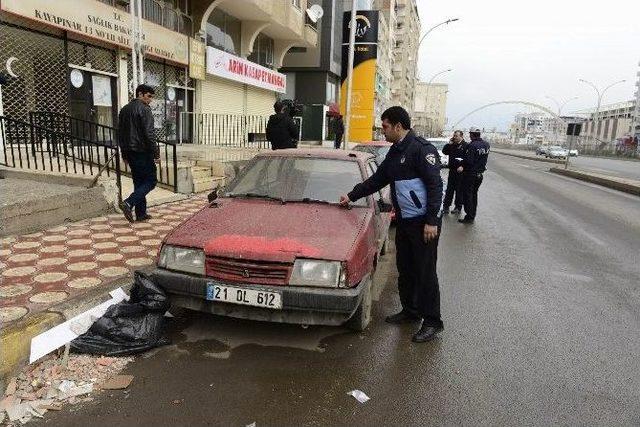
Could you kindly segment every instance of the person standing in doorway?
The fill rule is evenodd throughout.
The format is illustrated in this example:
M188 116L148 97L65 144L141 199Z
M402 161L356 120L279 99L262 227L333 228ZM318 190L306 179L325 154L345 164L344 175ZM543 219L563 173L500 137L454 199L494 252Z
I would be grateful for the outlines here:
M474 222L476 217L478 198L478 191L483 179L483 174L486 170L487 161L490 150L490 145L482 139L480 129L476 128L471 128L469 132L471 141L466 147L462 165L458 169L462 174L463 201L465 213L465 217L458 220L460 223L470 224Z
M334 144L334 148L337 149L341 148L343 135L344 135L344 123L342 115L337 115L333 121L333 129L335 136Z
M456 130L453 135L449 143L443 147L442 152L449 157L448 166L449 169L448 174L447 187L443 204L443 214L448 214L451 205L455 198L454 209L451 213L458 214L461 212L463 203L462 190L462 173L456 170L461 166L467 144L464 140L462 130Z
M298 131L298 127L290 114L290 112L283 102L278 100L274 104L274 108L275 114L270 116L266 127L266 136L271 145L272 150L292 148L297 148Z
M159 160L159 149L154 136L154 120L150 106L149 106L156 91L150 86L142 84L135 89L136 98L122 108L119 114L118 142L124 162L130 167L134 188L133 193L126 199L120 202L119 206L128 221L134 222L133 210L135 213L135 221L144 221L152 218L147 213L147 204L146 195L154 189L157 183L156 170L156 164Z
M440 174L440 156L434 145L419 137L411 129L410 115L402 107L394 106L382 113L382 127L386 140L393 144L386 157L373 175L363 182L355 186L351 192L340 197L340 205L347 206L352 202L375 193L387 185L391 186L392 201L396 212L396 263L399 274L398 286L402 310L398 313L387 317L386 322L396 324L423 322L411 340L415 342L425 342L434 338L443 328L440 311L440 293L436 268L441 219L439 213L442 200L443 183Z

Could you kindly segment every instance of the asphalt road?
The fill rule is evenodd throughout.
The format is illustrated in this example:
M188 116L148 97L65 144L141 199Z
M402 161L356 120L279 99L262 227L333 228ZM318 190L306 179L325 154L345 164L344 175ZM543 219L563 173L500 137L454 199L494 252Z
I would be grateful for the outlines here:
M578 157L573 157L569 160L573 166L580 169L590 171L597 173L614 175L623 178L638 180L640 181L640 161L626 160L621 160L596 157L580 156Z
M170 334L175 343L139 358L125 370L136 377L128 392L102 392L94 402L50 414L33 425L97 426L166 425L309 425L640 425L640 202L639 198L549 173L547 164L503 156L492 156L481 191L478 218L473 226L460 225L451 217L446 218L440 248L440 272L445 330L437 340L422 345L409 342L414 327L385 325L383 317L398 308L393 255L385 257L375 281L387 285L374 307L374 320L366 333L356 334L341 328L291 326L224 319L202 314L183 314L172 321ZM359 388L372 399L361 405L346 393Z

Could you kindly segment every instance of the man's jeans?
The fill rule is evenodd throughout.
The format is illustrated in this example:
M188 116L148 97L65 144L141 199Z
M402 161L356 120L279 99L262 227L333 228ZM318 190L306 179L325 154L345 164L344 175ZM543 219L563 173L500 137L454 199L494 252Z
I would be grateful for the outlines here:
M136 219L140 219L146 215L147 206L146 195L154 189L157 183L156 172L156 165L152 154L144 152L128 152L127 155L134 185L134 191L124 202L128 204L131 208L135 208Z

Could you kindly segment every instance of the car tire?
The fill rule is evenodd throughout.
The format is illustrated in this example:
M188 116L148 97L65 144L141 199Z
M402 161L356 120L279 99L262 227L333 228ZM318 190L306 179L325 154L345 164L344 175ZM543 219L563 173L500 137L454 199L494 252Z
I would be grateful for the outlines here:
M350 329L359 332L364 331L367 327L371 320L372 298L372 283L371 279L367 279L360 304L351 318L344 324Z

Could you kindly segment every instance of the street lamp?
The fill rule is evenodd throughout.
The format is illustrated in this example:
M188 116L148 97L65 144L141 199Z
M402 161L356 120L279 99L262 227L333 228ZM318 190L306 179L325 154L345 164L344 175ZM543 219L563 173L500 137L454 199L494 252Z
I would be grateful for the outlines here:
M563 102L562 103L553 97L549 96L544 96L548 99L552 100L556 105L558 109L558 114L557 112L558 117L560 117L562 113L562 111L564 107L568 102L578 99L578 96L567 99ZM555 142L557 145L559 137L558 134L559 129L560 119L556 119L555 134Z
M427 89L425 95L425 104L426 102L428 108L428 112L431 113L431 106L429 102L429 98L430 86L433 81L439 76L445 73L452 71L452 69L450 68L441 71L433 75L430 79L427 84ZM430 125L429 133L431 133L431 127Z
M443 25L447 25L452 22L458 21L460 19L458 18L454 18L452 19L447 19L447 20L435 25L432 27L426 32L424 34L420 39L418 43L417 50L420 46L422 42L430 32L439 27Z
M602 99L606 91L613 86L627 81L625 79L617 81L613 83L606 87L601 91L596 87L596 85L591 82L584 79L579 79L579 81L588 85L592 87L596 91L598 98L596 110L593 119L593 127L595 128L597 125L597 121L598 121L601 104ZM593 131L595 130L597 133L597 129L593 129L589 136L589 141L590 143L594 133ZM596 140L598 135L596 134Z

